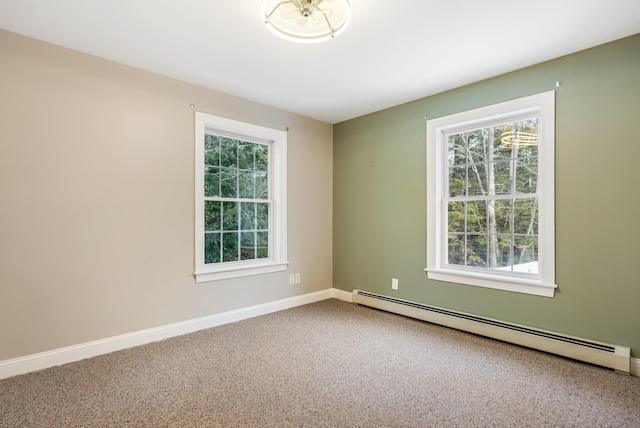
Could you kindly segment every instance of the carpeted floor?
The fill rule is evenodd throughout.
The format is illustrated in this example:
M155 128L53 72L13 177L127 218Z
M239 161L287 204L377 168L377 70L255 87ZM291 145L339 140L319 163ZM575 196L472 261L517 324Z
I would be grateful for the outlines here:
M640 427L640 378L618 374L613 371L336 300L328 300L74 363L0 381L0 427L435 427Z

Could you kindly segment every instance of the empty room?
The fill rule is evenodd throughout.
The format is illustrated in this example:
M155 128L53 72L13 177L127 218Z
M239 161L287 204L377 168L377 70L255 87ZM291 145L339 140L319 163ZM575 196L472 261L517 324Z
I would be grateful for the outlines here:
M510 1L252 0L109 0L0 0L0 427L640 427L640 281L634 267L640 259L639 187L640 2L625 0Z

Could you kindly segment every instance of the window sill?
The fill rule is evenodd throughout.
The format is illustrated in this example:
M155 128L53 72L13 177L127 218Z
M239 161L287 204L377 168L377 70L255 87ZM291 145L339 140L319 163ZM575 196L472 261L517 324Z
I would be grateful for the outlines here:
M200 271L196 271L194 274L197 283L229 279L248 276L264 274L287 270L288 261L282 262L267 261L269 262L253 263L240 263L233 265L229 265L206 269Z
M523 278L517 278L512 276L506 277L498 275L471 273L444 269L425 269L429 279L456 283L514 292L534 295L546 297L554 297L555 290L558 286L555 284L548 284L541 281Z

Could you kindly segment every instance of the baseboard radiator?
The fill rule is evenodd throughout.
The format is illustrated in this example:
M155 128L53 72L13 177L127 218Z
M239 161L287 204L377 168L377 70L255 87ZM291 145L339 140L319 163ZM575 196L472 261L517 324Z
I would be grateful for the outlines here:
M552 332L455 311L359 290L354 290L352 297L354 303L449 327L519 345L613 369L619 372L629 374L630 370L630 348L560 334Z

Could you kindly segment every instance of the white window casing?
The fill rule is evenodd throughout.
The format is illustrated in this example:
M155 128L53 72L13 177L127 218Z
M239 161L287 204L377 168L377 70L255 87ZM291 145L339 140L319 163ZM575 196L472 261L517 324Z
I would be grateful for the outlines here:
M553 297L556 288L555 279L555 193L555 91L539 94L430 120L426 123L427 141L427 266L425 270L429 279L549 297ZM447 134L474 129L534 116L538 119L538 176L537 189L534 196L538 202L538 249L537 272L531 273L516 272L512 262L512 269L480 269L465 265L449 264L448 239L448 209L447 205L449 172Z
M287 132L195 111L195 273L196 282L203 282L276 272L285 270L288 264L287 253ZM207 133L267 144L269 148L269 169L268 173L269 189L269 258L225 262L205 263L205 157L204 140Z

